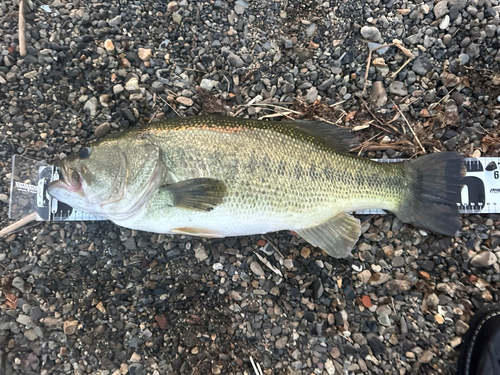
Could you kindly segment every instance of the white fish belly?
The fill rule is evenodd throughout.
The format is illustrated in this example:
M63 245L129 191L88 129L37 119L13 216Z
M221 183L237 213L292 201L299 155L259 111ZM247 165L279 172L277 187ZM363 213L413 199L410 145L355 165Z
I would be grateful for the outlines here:
M172 207L162 215L143 212L133 217L123 221L113 221L119 225L132 229L160 233L181 233L197 235L204 237L228 237L261 234L283 230L290 230L304 228L320 224L341 211L333 207L329 209L312 207L310 212L298 213L274 212L264 209L247 212L236 212L224 204L209 212L195 211Z

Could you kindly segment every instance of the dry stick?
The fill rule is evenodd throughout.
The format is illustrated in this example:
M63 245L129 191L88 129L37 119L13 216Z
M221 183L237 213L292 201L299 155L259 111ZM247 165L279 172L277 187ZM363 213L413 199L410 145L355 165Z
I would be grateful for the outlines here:
M361 226L368 222L374 217L377 215L373 214L369 217L369 218L362 223L361 222Z
M334 107L339 105L347 101L348 100L344 100L340 101L330 105L330 107Z
M409 122L405 116L403 112L402 113L398 106L394 104L394 101L393 104L399 112L407 124L409 128L417 142L420 147L425 154L425 150L416 134L413 129Z
M148 123L150 123L155 119L157 115L160 110L160 108L157 108L157 109L154 113L152 117L150 119Z
M253 106L260 107L271 107L286 110L299 115L302 115L302 113L294 111L285 107L280 106L282 105L277 105L270 103L245 103L247 104L238 105L236 113L233 115L236 116L240 113L246 108ZM281 103L284 104L288 104L286 103Z
M375 151L391 149L399 151L401 148L399 146L389 143L385 145L378 145L368 146L361 151L364 151ZM361 152L357 155L361 155Z
M373 49L370 49L365 73L364 82L364 87L362 93L363 96L366 90L368 74L371 63L372 52L376 51L376 50L384 48L388 48L392 46L395 46L401 50L408 58L406 62L395 72L390 77L393 78L411 61L415 58L412 52L407 49L403 46L397 41L393 41L393 43L388 44L379 46Z
M26 50L25 29L25 19L24 15L25 9L25 0L20 0L19 5L19 20L18 24L19 44L19 50L21 57L25 57L27 53Z
M203 359L199 361L194 367L192 371L191 375L194 375L195 371L198 370L198 366L200 365L203 360Z
M247 104L241 105L245 107L252 106L267 107L271 107L279 109L283 109L292 113L299 115L303 115L303 113L290 109L283 107L280 105L278 105L270 103L254 103L250 105Z
M34 212L12 224L8 226L0 231L0 237L6 236L7 235L14 231L31 222L32 221L36 220L36 212Z
M366 91L367 82L370 65L371 63L372 51L370 48L366 68L364 80L364 85L363 90L361 95L364 95Z
M14 12L14 8L12 7L6 15L0 20L0 24L1 24Z
M394 45L402 51L408 59L407 60L397 71L392 74L391 78L394 78L407 64L415 58L415 56L411 51L406 48L398 41L394 40L393 42L393 46Z
M380 132L369 139L365 141L358 146L350 150L351 152L357 150L355 149L359 149L358 156L360 156L364 149L365 145L368 145L372 140L376 138L382 134L384 133Z
M159 98L166 104L180 117L179 113L160 95Z
M323 122L340 127L340 126L337 125L343 117L345 117L347 114L344 110L338 120L334 123L328 120L316 115L314 115L314 118Z
M285 111L283 112L278 112L270 114L264 115L258 118L258 120L262 120L268 118L282 117L286 117L293 120L293 117L289 115L293 113L289 111Z
M268 267L268 268L281 277L283 277L283 275L280 270L275 267L265 258L256 252L254 252L262 263Z
M259 375L263 375L263 373L259 363L257 361L256 365L258 369L259 373Z
M268 242L278 254L284 259L284 257L275 245L263 235L261 235L261 238Z
M366 68L364 80L364 87L361 95L365 95L364 94L366 90L368 74L371 63L371 59L372 55L373 52L379 49L385 48L389 48L389 47L394 45L394 43L392 43L390 44L382 45L375 48L369 50L369 54Z
M361 97L360 99L367 110L372 116L372 117L382 125L388 125L386 124L380 120L372 113L367 104ZM386 132L388 132L394 135L395 135L391 130L384 128L381 126L377 125L374 123L372 123L373 126ZM397 129L394 128L393 129L391 125L390 128L400 134L402 133L397 130Z
M398 70L391 75L391 78L394 78L408 63L414 58L409 58Z
M448 98L448 100L450 95L460 84L460 83L456 85L448 92L448 94L442 97L438 102L430 104L433 105L437 105L441 103L445 98Z

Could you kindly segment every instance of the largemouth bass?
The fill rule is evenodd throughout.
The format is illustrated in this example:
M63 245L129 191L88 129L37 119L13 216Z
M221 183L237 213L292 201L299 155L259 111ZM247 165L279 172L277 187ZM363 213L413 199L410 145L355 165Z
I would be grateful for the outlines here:
M327 123L304 121L272 122L217 116L179 118L133 128L113 135L81 149L79 153L61 160L62 180L51 183L48 192L59 200L85 212L103 216L123 227L151 232L210 237L242 236L285 230L293 230L314 246L319 247L331 256L343 258L349 256L361 233L360 221L348 213L356 210L379 208L394 212L403 222L412 223L436 233L453 236L462 227L457 204L461 190L464 167L463 158L458 153L448 152L426 155L414 160L398 163L379 163L347 153L355 144L355 137L346 130Z

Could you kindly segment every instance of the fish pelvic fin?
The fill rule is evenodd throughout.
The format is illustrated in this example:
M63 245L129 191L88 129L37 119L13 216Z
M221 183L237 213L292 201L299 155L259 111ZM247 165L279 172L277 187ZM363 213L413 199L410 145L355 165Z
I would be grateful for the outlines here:
M202 237L209 238L223 238L224 236L219 234L211 229L201 228L181 227L183 228L175 228L171 230L171 233L176 234L182 234L186 235Z
M461 230L462 224L457 204L459 200L466 170L463 156L455 152L443 152L423 156L405 163L411 181L409 190L395 214L404 222L425 228L435 233L453 236Z
M226 185L221 181L215 179L205 178L197 178L174 183L160 187L170 192L173 198L173 204L174 206L190 210L201 211L211 211L218 205L222 203L227 191Z
M351 256L351 251L361 235L361 227L360 220L346 213L342 213L316 226L303 229L293 230L311 244L322 249L329 255L336 258L347 258Z

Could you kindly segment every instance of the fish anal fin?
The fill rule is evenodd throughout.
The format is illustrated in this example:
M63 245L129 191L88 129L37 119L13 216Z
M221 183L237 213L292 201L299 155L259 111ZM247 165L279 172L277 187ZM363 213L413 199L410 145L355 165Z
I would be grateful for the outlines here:
M173 198L173 205L180 208L198 211L210 211L220 204L221 204L226 194L227 189L225 184L219 180L208 178L196 178L162 186L161 189L164 189L170 192Z
M351 251L361 235L361 225L359 219L345 213L342 213L316 226L303 229L293 230L311 244L322 249L329 255L336 258L346 258L351 256Z

